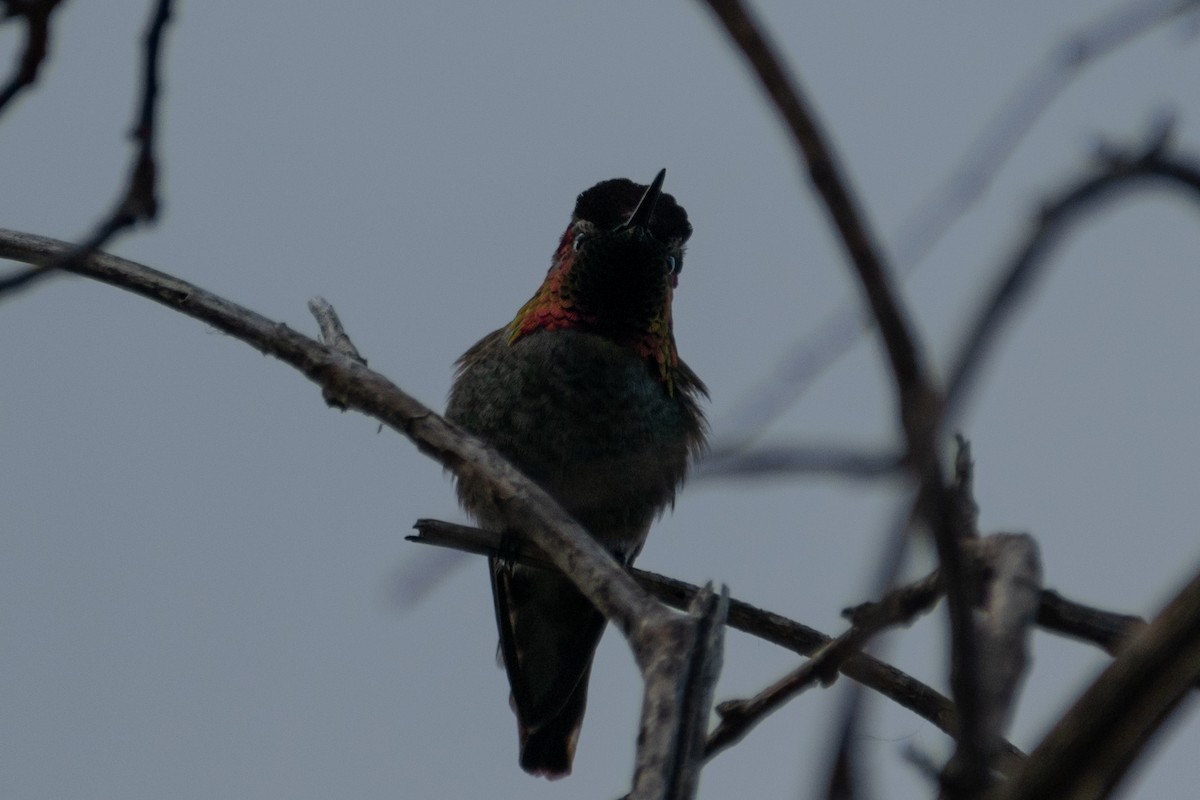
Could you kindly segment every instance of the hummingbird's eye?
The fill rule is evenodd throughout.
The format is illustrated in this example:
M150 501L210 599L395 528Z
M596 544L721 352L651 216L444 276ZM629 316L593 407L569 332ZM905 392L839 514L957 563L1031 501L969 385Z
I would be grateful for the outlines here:
M572 248L574 252L578 252L581 248L585 240L585 234L581 233L575 236L573 240Z
M666 258L666 265L670 274L674 274L678 272L677 264L678 264L676 256L672 255L668 255Z

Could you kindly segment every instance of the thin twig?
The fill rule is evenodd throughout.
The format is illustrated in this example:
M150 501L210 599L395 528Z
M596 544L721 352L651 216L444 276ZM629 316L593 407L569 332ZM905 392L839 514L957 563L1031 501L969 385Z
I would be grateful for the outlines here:
M948 415L962 406L996 337L1018 306L1029 297L1034 282L1051 263L1049 257L1057 245L1086 215L1124 191L1151 186L1162 186L1178 190L1200 204L1200 164L1188 157L1169 156L1162 151L1165 141L1161 133L1155 136L1143 152L1131 154L1106 153L1099 167L1086 177L1074 181L1054 199L1044 206L1023 242L1002 270L996 286L985 298L952 363L947 394Z
M843 610L841 615L856 626L875 629L897 624L907 624L919 615L931 610L944 594L940 570L934 570L925 577L890 591L880 600L867 602Z
M70 271L89 254L103 248L120 232L143 222L151 222L156 218L160 204L157 194L157 164L155 156L156 118L160 89L160 58L164 30L170 19L172 0L157 0L143 37L144 49L140 100L137 115L130 136L138 144L126 186L114 209L99 222L88 237L54 261L21 271L0 280L0 297L52 275Z
M334 308L328 301L321 297L313 297L308 303L309 310L317 321L322 342L340 352L363 366L368 366L368 362L359 352L351 340Z
M977 201L1042 114L1086 68L1147 32L1200 6L1200 0L1133 0L1083 25L1055 42L1012 93L995 111L944 181L902 226L896 238L895 263L899 274L906 276L947 232Z
M63 0L6 0L4 15L5 20L20 17L25 21L25 45L9 79L0 90L0 114L12 99L35 82L49 50L50 17Z
M333 306L324 298L316 297L309 300L308 307L318 324L321 341L364 367L368 366L366 359L362 357L345 330ZM325 391L322 397L328 405L345 411L349 408L346 399Z
M737 742L760 721L797 695L817 683L828 685L850 656L859 652L869 640L882 631L898 625L908 625L918 616L931 610L944 594L944 588L940 569L919 580L891 590L881 600L861 604L843 611L843 616L851 621L852 627L814 653L809 661L749 699L721 703L716 709L723 720L709 737L709 753L715 753ZM840 752L834 761L841 764L848 756ZM847 725L853 726L853 714L847 717Z
M870 638L891 624L880 615L871 619L871 624L854 626L825 645L801 666L749 699L721 702L716 708L721 721L709 737L705 754L710 757L738 742L760 722L787 702L814 685L828 685L851 656L858 654Z

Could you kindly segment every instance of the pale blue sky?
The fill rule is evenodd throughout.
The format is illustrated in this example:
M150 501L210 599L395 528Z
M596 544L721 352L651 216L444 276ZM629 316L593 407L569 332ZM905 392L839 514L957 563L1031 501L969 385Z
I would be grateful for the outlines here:
M616 797L628 787L641 686L622 640L610 632L602 645L573 777L553 785L521 773L482 560L463 563L412 609L395 604L396 578L441 570L445 556L402 541L416 517L460 519L449 480L407 442L359 415L332 413L302 376L186 318L95 282L64 278L0 304L0 675L0 785L8 798ZM164 213L158 226L121 239L115 250L310 332L307 298L327 296L370 363L427 403L441 409L455 358L483 334L505 323L539 283L577 192L606 177L648 181L659 168L696 227L674 309L680 353L710 385L715 433L788 344L852 294L848 271L772 112L699 4L299 4L182 2L168 34L161 143ZM962 427L974 444L982 528L1031 531L1042 547L1047 584L1076 599L1148 615L1200 562L1196 522L1200 235L1193 207L1148 195L1093 219L1060 253L1039 295L1004 339ZM1112 2L756 4L805 82L882 237L889 241L1050 46ZM1176 110L1180 145L1200 151L1200 61L1194 40L1177 27L1150 33L1084 73L1035 126L993 188L930 255L904 292L931 353L944 365L963 322L1040 201L1081 168L1099 137L1134 139L1162 109ZM652 534L639 564L691 581L724 581L736 596L836 633L840 608L862 600L896 496L878 486L777 478L761 484L694 482ZM141 35L150 2L68 3L57 17L52 58L39 85L0 118L0 226L71 239L88 230L123 184ZM822 776L840 691L803 695L704 770L700 797L806 798ZM773 440L846 441L866 446L892 442L891 397L874 341L864 340L769 432ZM1027 748L1107 660L1091 647L1041 635L1011 738ZM926 797L929 789L899 755L909 745L943 757L949 743L933 726L877 698L860 732L880 797ZM1185 797L1195 785L1200 720L1186 712L1131 784L1133 797ZM718 700L753 693L798 661L780 650L731 632ZM889 638L888 657L922 679L943 687L940 614ZM9 64L18 36L0 28L0 63Z

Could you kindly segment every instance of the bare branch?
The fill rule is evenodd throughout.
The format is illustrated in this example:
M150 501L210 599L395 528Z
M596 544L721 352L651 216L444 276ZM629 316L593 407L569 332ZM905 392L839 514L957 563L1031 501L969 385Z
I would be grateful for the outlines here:
M660 608L619 568L614 560L540 489L488 449L403 392L384 377L356 363L342 353L185 281L109 254L92 253L69 267L71 271L131 291L210 325L298 369L324 389L346 398L348 406L374 417L412 440L420 450L457 474L469 472L492 486L497 501L509 516L514 529L532 531L531 540L553 555L553 563L570 576L586 573L584 592L626 635L633 635L646 616L662 615ZM0 257L35 264L48 263L60 258L72 246L49 238L0 230Z
M335 310L328 301L320 297L309 299L308 308L318 323L321 341L338 352L364 367L368 366L366 359L361 356L346 332ZM346 399L323 390L323 398L328 405L346 411L348 407Z
M1128 640L1148 625L1142 617L1101 610L1070 600L1053 590L1044 589L1039 591L1036 624L1044 630L1094 644L1112 655L1116 655ZM828 645L832 638L811 628L734 599L731 603L728 625L807 657ZM867 619L874 614L901 624L929 610L942 597L941 572L936 570L923 578L888 592L880 601L864 603L845 610L842 614L853 624L868 624ZM480 555L498 555L500 542L498 533L436 520L418 520L415 527L421 532L410 540ZM907 685L890 694L891 682L853 674L853 660L843 666L842 673L893 699L936 724L951 707L939 694L933 701L914 708L902 702L898 696L919 694L928 687ZM685 608L697 590L695 586L643 570L632 569L631 573L640 585L660 600L676 608ZM550 567L550 561L533 547L524 546L513 553L505 551L523 563Z
M878 601L861 604L842 612L852 623L852 627L811 654L810 660L748 700L727 701L718 705L716 711L723 719L709 738L708 749L710 756L734 744L762 720L793 698L815 684L828 685L834 681L848 659L858 654L871 638L887 628L902 624L910 624L915 617L932 609L944 593L940 571L936 571L922 580L890 591ZM842 752L834 761L840 765L850 757Z
M836 666L841 673L912 711L953 737L957 725L955 711L949 700L928 686L878 659L862 653L852 653ZM729 626L802 655L811 656L828 647L835 639L810 627L735 599L731 599L727 622ZM413 541L485 556L500 555L503 540L498 532L423 518L415 524L418 534L407 538ZM921 581L888 594L880 604L886 610L861 612L890 616L900 623L933 606L941 596L936 573ZM629 572L647 591L672 607L686 609L701 589L693 585L644 570L630 568ZM553 568L546 556L527 542L503 548L504 556L529 565ZM994 767L1005 772L1011 771L1024 754L1006 742L1003 756Z
M842 616L850 621L854 626L877 630L896 624L908 624L918 616L931 610L944 594L940 570L935 570L923 578L890 591L881 600L864 603L843 610Z
M1150 624L1130 640L1107 670L1091 685L1030 756L1023 771L993 793L994 800L1021 800L1052 797L1067 800L1090 800L1109 796L1140 752L1200 677L1200 576L1199 572Z

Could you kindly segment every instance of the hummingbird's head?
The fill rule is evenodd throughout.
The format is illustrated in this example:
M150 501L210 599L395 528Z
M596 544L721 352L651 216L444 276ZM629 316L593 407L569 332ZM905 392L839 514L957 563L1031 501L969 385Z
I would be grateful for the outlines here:
M605 306L641 295L656 294L659 285L676 286L682 265L684 246L692 231L685 211L670 194L662 193L665 169L660 171L648 187L625 179L613 179L599 183L579 195L571 221L560 242L554 261L570 265L578 279L585 279L589 285L579 287L583 294Z
M630 347L656 363L668 384L676 361L671 321L671 299L683 264L684 246L693 231L683 208L667 193L662 192L665 169L647 186L623 178L604 181L579 194L571 221L558 244L548 275L537 293L520 311L508 328L511 343L534 331L574 328L598 333Z

